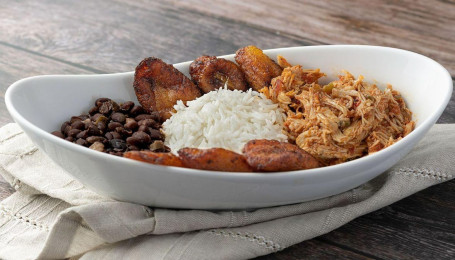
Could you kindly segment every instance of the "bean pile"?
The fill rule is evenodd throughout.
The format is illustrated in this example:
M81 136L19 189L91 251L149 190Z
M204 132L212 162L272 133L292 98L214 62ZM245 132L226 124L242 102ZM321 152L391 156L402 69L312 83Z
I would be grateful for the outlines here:
M70 120L63 123L60 130L52 132L52 134L71 142L99 151L119 156L123 156L123 152L138 150L150 150L156 152L168 152L171 150L163 144L164 136L160 130L162 124L159 114L154 112L148 114L142 106L136 105L131 101L119 104L108 98L100 98L95 101L95 105L89 110L88 114L84 114L77 116L73 116Z

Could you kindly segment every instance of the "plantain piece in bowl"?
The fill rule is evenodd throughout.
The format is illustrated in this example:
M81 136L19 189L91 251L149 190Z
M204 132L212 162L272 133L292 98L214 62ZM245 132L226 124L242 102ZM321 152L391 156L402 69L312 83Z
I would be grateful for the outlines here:
M290 171L307 169L316 168L321 166L319 162L314 157L297 146L289 143L276 141L277 140L269 140L261 139L259 140L252 140L244 145L243 152L249 165L252 166L254 171L267 172Z
M171 153L161 153L149 151L127 151L129 152L125 152L123 156L127 158L135 160L149 163L158 165L171 166L180 167L184 167L183 163L179 157Z
M189 69L190 74L193 80L204 93L206 93L220 88L227 84L228 89L233 90L237 89L243 91L247 90L247 85L245 77L242 71L235 63L222 58L217 58L214 56L201 56L192 62Z
M177 100L188 101L195 99L201 95L199 88L187 77L171 65L167 64L160 59L153 57L142 60L136 68L134 78L134 89L139 103L149 112L158 111L163 121L169 118L174 105L176 104Z
M251 172L252 168L247 163L244 156L235 152L221 148L200 149L196 148L183 148L178 151L178 153L184 165L189 168L207 170L217 171L238 172Z
M258 91L263 88L269 86L272 79L273 78L281 75L282 68L266 55L263 52L263 51L255 46L248 46L238 50L235 55L235 59L244 73L248 83L254 90Z

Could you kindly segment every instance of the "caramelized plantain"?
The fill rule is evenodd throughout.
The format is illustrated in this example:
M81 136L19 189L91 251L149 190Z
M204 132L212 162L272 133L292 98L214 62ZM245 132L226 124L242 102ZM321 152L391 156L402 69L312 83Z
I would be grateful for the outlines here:
M137 98L140 104L149 112L158 111L162 119L164 120L168 119L171 115L170 113L178 100L186 101L193 100L202 95L197 86L187 77L171 65L167 64L160 59L152 57L142 60L136 68L134 79L134 87Z
M184 167L184 166L181 159L177 156L171 153L160 153L148 151L129 151L124 153L124 157L135 160L149 163L159 165L169 166Z
M221 148L202 149L192 148L183 148L178 151L178 153L184 165L189 168L217 171L240 172L251 172L252 168L247 163L244 156L228 150Z
M248 142L243 148L243 152L249 165L253 167L254 171L274 172L283 171L289 171L307 169L316 168L321 166L319 162L312 156L295 145L289 143L281 142L274 140L264 140L253 140Z
M233 90L235 89L243 91L247 89L246 79L242 71L235 63L222 58L217 58L214 56L201 56L191 63L189 71L193 80L204 93L206 93L220 88L227 84L228 89Z
M273 78L281 75L282 68L266 55L262 51L262 50L254 46L248 46L238 50L235 55L235 59L244 73L247 80L249 84L254 90L258 91L263 88L269 86L272 79Z

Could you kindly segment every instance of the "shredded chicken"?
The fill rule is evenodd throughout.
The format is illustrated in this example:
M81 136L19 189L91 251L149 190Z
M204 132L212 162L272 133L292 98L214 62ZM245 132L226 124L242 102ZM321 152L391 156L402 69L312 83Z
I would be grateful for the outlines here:
M271 81L271 86L263 88L261 92L267 97L279 105L286 113L285 130L290 140L325 164L329 165L343 162L376 152L393 144L411 132L416 127L411 114L399 92L393 89L390 84L383 92L375 85L364 82L362 76L356 78L347 71L335 81L323 86L318 84L318 79L325 76L319 69L305 70L300 65L292 66L283 58L279 56L279 64L284 68L282 74Z

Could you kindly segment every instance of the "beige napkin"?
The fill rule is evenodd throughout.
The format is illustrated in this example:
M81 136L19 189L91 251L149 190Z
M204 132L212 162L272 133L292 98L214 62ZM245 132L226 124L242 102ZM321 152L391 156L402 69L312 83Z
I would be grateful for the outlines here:
M353 190L331 197L299 204L248 211L216 211L156 209L134 204L115 201L101 196L86 188L56 165L34 146L17 125L10 124L0 129L0 173L18 191L0 203L0 259L67 258L100 259L244 259L272 253L308 239L327 233L356 218L390 204L428 187L448 180L454 177L453 163L455 159L455 125L435 125L412 152L391 169L373 180Z

